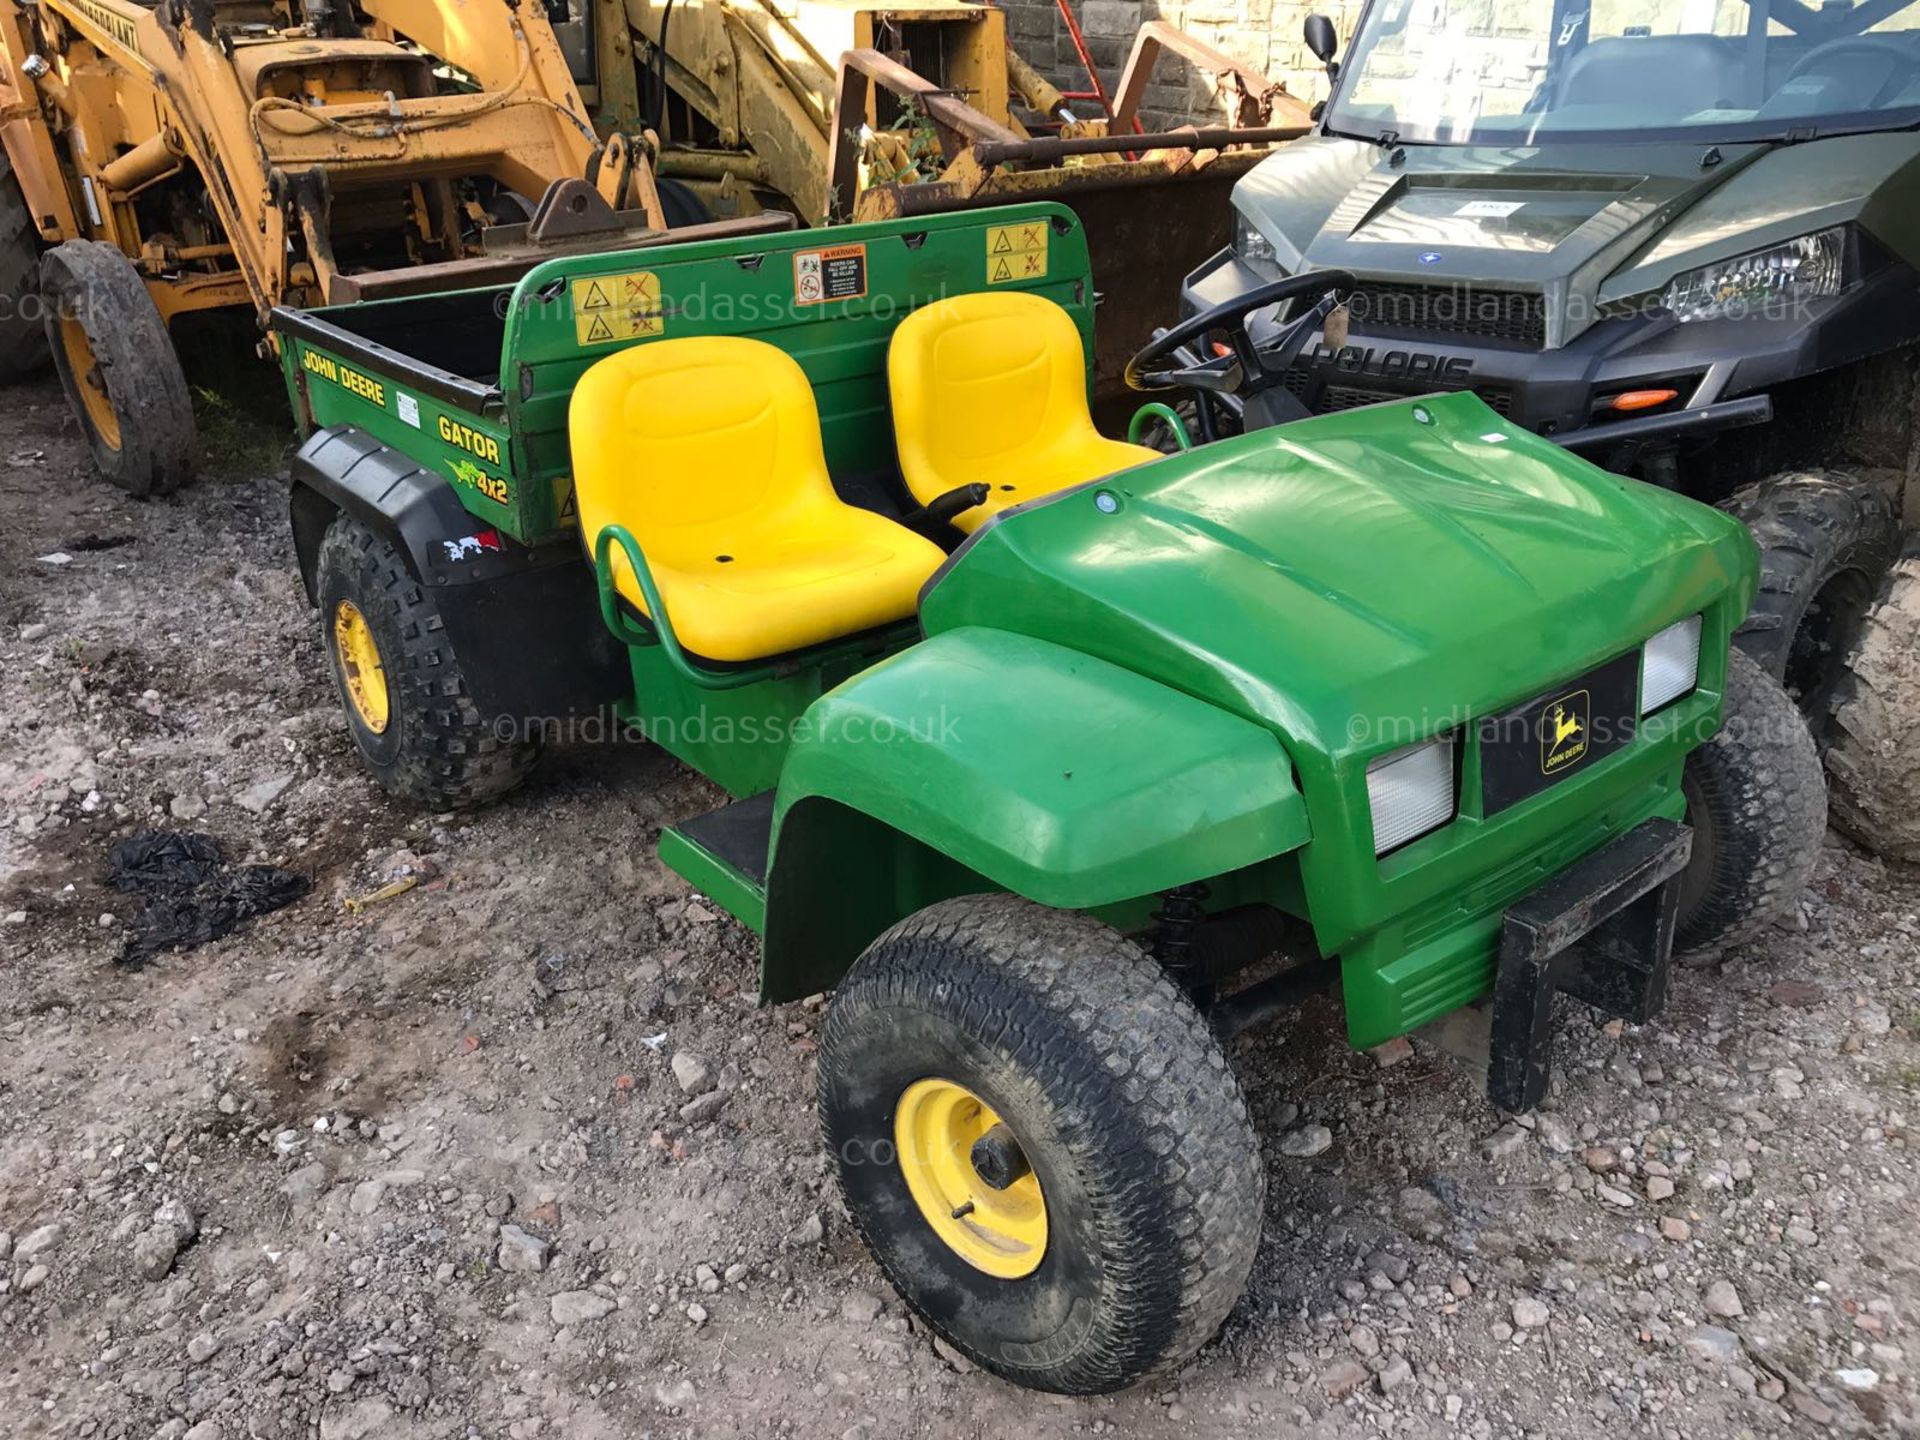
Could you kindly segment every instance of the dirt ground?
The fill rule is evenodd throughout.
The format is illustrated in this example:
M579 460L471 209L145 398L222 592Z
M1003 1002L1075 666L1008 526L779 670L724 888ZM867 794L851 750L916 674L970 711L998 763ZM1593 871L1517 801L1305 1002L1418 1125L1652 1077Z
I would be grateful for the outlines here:
M0 1430L10 1437L512 1437L1033 1434L1493 1435L1895 1433L1920 1429L1920 1163L1907 1116L1920 1110L1919 879L1831 840L1801 912L1720 968L1682 970L1660 1022L1626 1030L1566 1004L1550 1106L1522 1123L1502 1123L1470 1071L1424 1037L1376 1056L1347 1051L1329 1002L1236 1046L1271 1175L1264 1241L1251 1287L1219 1338L1169 1385L1093 1401L1050 1400L969 1372L908 1319L836 1208L811 1109L817 1007L755 1008L753 942L655 862L656 832L720 797L656 750L616 743L554 753L523 793L479 816L418 817L386 802L354 764L289 552L280 434L223 422L212 474L177 500L136 504L96 482L52 384L10 391L0 417L0 1278ZM111 841L153 826L211 833L235 862L270 861L311 878L308 897L223 940L135 968L117 963L137 902L102 883ZM348 905L397 879L418 884L361 909Z

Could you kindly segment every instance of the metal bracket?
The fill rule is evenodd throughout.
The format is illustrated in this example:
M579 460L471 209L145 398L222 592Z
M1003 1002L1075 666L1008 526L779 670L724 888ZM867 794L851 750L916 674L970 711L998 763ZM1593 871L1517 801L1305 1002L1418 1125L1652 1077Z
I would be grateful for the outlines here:
M1691 857L1692 831L1666 818L1646 821L1552 878L1508 910L1504 921L1494 990L1488 1083L1489 1099L1510 1112L1531 1109L1545 1096L1551 1067L1553 996L1559 989L1606 1013L1639 1025L1664 1006L1679 896L1676 878Z

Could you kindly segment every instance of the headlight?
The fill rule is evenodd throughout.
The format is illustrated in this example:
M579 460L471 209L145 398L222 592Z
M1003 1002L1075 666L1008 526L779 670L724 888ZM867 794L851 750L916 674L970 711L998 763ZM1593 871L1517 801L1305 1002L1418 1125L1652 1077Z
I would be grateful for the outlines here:
M1835 228L1800 237L1770 248L1683 273L1673 280L1664 295L1663 305L1682 322L1783 314L1797 304L1838 294L1844 281L1846 246L1845 228Z
M1651 714L1694 690L1697 683L1703 617L1695 615L1658 633L1645 644L1642 655L1640 712L1642 716Z
M1263 274L1278 278L1283 274L1273 245L1239 210L1233 212L1233 229L1231 247L1236 257L1251 268Z
M1368 764L1367 784L1377 856L1449 822L1456 812L1454 738L1452 734L1398 750Z

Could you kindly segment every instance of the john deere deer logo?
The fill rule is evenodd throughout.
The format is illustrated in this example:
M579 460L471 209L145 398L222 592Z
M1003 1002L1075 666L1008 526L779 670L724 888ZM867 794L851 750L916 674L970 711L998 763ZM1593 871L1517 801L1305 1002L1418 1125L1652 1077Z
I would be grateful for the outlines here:
M1587 753L1589 746L1590 695L1588 691L1580 690L1550 702L1543 712L1541 726L1542 766L1543 774L1555 774L1577 763Z

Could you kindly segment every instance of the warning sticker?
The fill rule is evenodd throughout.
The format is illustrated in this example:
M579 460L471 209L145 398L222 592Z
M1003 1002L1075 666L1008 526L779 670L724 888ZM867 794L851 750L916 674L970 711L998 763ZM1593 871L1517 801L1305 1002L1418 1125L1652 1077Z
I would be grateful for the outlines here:
M987 280L989 284L1014 282L1042 278L1048 274L1048 221L1038 220L1014 225L989 227L986 232Z
M794 284L796 305L804 306L864 297L867 293L867 247L862 243L841 245L799 252L794 255Z
M658 277L654 272L631 272L615 275L580 277L571 280L570 295L578 345L589 345L656 336L664 333L664 319Z

